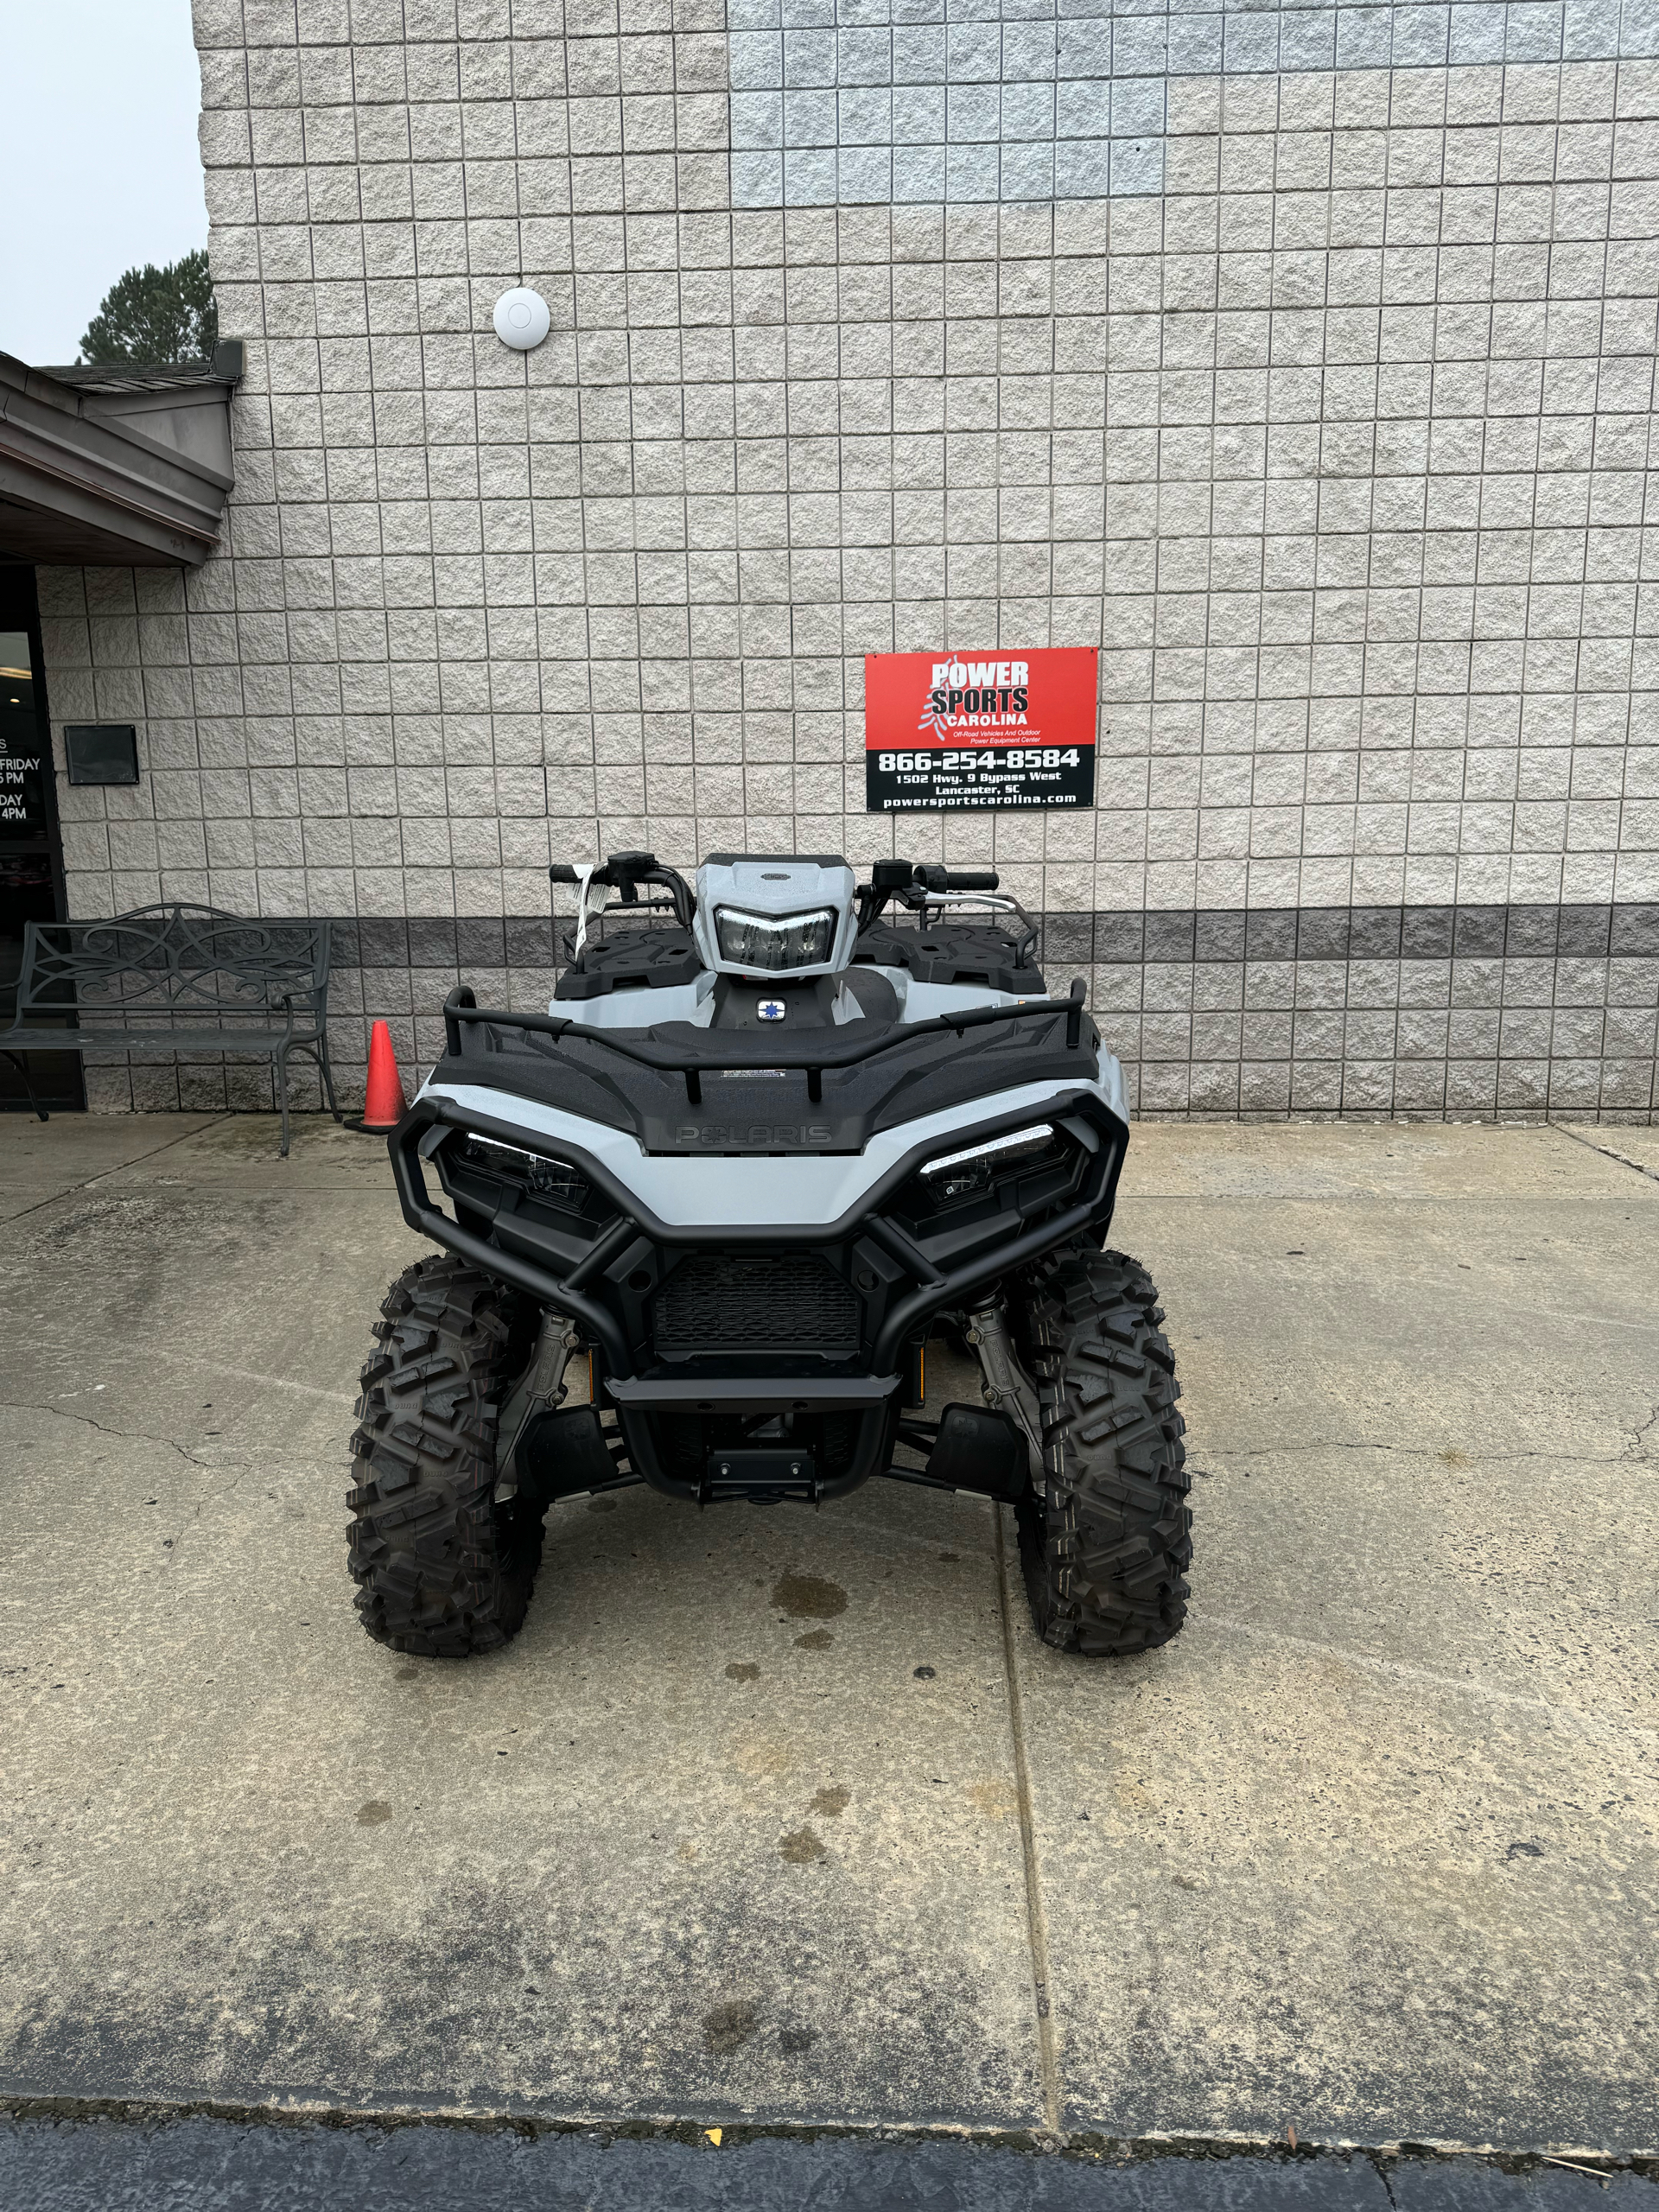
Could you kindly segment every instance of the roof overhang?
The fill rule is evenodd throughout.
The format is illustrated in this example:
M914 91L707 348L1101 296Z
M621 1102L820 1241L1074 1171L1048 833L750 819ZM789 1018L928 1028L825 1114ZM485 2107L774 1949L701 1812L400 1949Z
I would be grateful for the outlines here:
M229 402L242 370L242 346L234 341L219 346L212 362L152 368L109 365L42 370L0 352L0 555L46 564L149 566L198 565L219 545L226 499L233 481Z

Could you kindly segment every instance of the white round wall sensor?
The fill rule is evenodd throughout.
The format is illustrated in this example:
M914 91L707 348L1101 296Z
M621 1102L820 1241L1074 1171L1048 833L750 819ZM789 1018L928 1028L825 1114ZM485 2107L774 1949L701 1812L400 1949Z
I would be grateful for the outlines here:
M497 302L493 314L493 326L498 337L508 346L519 351L531 350L545 339L550 326L550 313L543 298L531 288L516 287L504 293Z

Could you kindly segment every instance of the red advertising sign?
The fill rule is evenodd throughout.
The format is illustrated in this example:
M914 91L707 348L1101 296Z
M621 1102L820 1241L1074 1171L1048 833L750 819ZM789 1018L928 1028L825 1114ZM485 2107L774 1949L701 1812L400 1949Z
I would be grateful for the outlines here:
M919 652L866 655L867 811L1089 805L1093 803L1098 685L1096 649L1071 647L955 653Z

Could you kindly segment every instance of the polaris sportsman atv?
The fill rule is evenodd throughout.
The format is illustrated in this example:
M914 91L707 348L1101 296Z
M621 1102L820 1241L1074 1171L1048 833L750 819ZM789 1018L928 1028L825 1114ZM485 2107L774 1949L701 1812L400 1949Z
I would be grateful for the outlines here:
M389 1141L404 1218L442 1248L393 1282L361 1380L350 1562L367 1632L400 1651L457 1656L499 1646L524 1621L552 1501L640 1484L690 1504L830 1501L876 1476L982 1494L1013 1506L1036 1630L1060 1650L1128 1655L1164 1643L1182 1625L1191 1551L1179 1389L1154 1287L1137 1262L1103 1247L1128 1134L1122 1071L1085 1012L1083 982L1053 998L1033 962L1038 931L995 875L880 861L864 887L841 857L714 855L691 885L646 852L550 874L580 894L569 958L546 1014L480 1007L463 985L445 1003L446 1052ZM923 1360L930 1337L976 1358L983 1400L925 1416Z

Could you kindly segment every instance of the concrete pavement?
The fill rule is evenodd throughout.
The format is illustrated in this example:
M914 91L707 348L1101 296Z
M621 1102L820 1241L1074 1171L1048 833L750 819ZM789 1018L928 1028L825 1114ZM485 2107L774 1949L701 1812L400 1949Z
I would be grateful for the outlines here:
M16 2095L335 2110L1217 2139L1652 2150L1658 1645L1654 1475L1659 1427L1659 1162L1645 1130L1382 1126L1141 1127L1113 1236L1160 1281L1186 1391L1196 1519L1193 1616L1177 1643L1134 1662L1079 1662L1035 1643L992 1508L879 1484L819 1512L683 1510L644 1492L556 1507L530 1625L507 1652L462 1665L403 1660L361 1636L344 1566L345 1451L355 1374L385 1280L420 1249L399 1220L382 1149L325 1122L301 1123L287 1163L263 1117L0 1121L0 1390L7 1522L0 1688L8 1904L0 1936L0 2089Z

